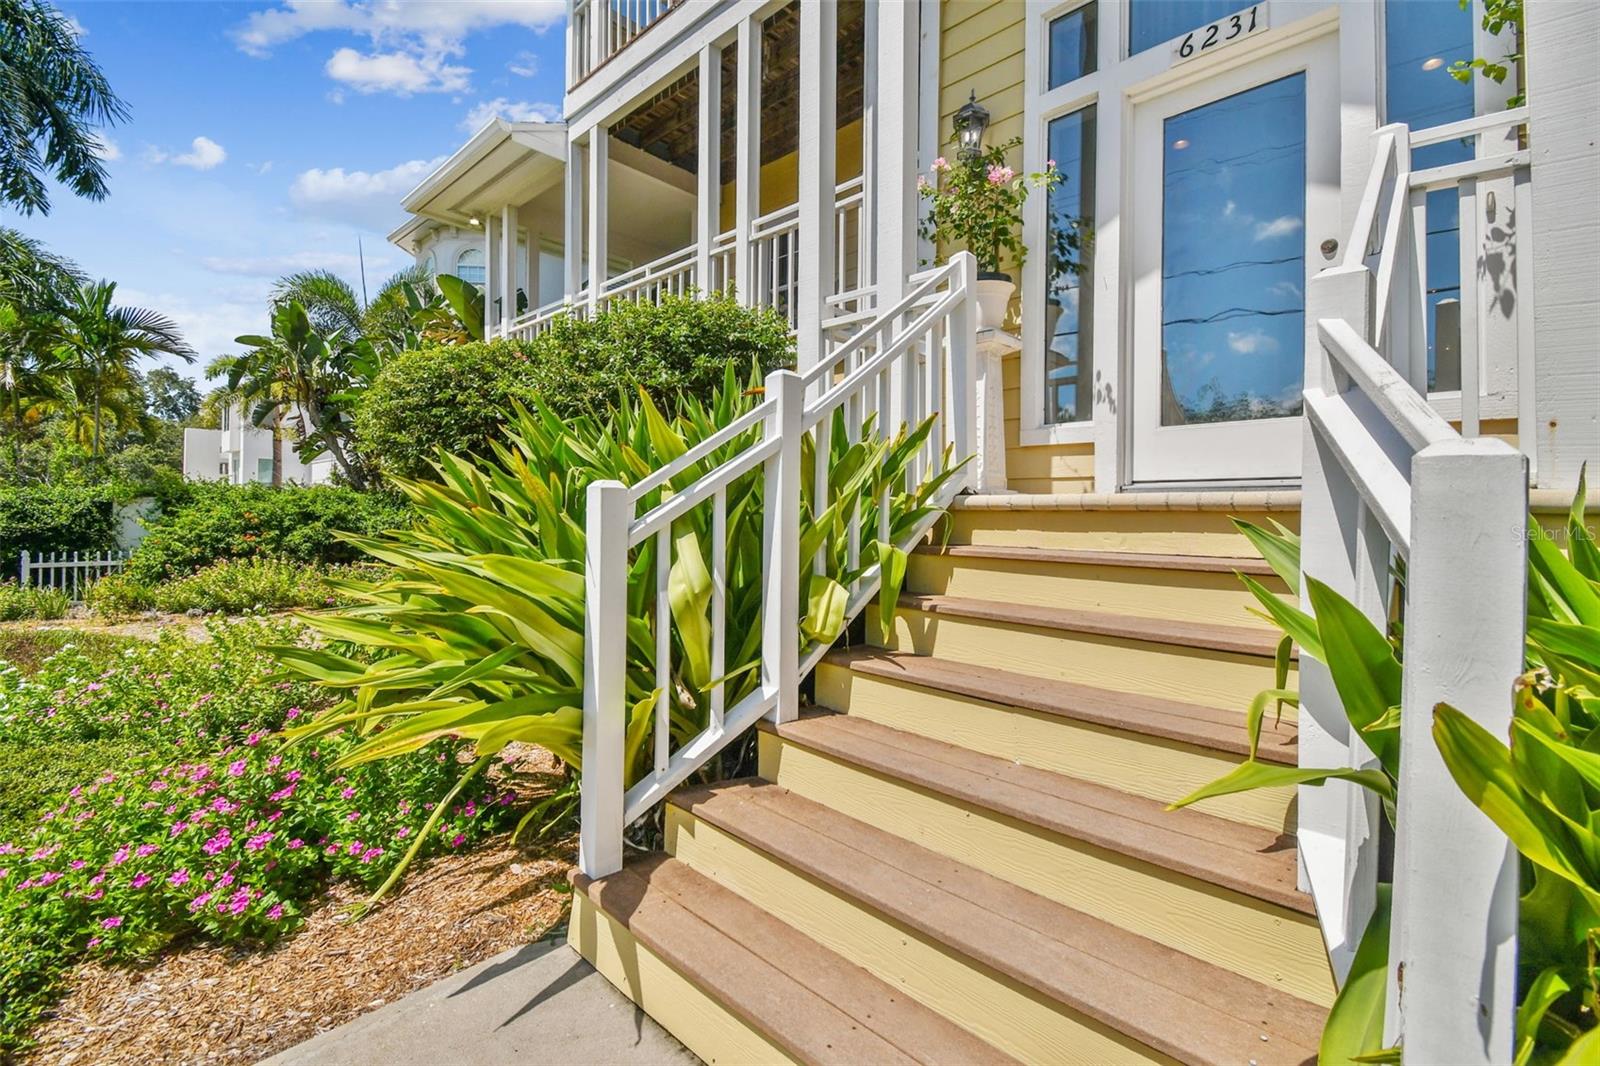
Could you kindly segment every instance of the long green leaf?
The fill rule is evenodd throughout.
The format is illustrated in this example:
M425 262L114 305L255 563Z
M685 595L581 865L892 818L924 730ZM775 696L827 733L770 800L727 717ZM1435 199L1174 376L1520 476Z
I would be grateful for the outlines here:
M1325 660L1349 721L1360 731L1384 718L1389 708L1401 703L1401 668L1392 646L1374 624L1352 604L1316 579L1308 577L1305 582L1322 638ZM1362 734L1369 747L1392 778L1399 773L1399 732L1380 731Z
M1346 780L1371 790L1384 799L1392 801L1396 794L1392 780L1382 771L1374 769L1325 768L1303 768L1246 761L1227 774L1167 806L1167 810L1175 810L1206 799L1264 788L1304 785L1320 785L1330 780Z
M1341 1066L1358 1061L1384 1049L1384 1020L1386 1006L1392 894L1390 884L1379 884L1377 892L1376 906L1358 945L1350 970L1325 1023L1318 1051L1318 1066Z

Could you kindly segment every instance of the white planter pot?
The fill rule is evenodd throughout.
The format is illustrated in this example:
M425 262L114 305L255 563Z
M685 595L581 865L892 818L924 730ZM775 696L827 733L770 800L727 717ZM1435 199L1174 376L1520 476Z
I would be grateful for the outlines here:
M1007 279L981 279L977 280L978 329L999 329L1003 327L1010 301L1016 290L1015 283Z

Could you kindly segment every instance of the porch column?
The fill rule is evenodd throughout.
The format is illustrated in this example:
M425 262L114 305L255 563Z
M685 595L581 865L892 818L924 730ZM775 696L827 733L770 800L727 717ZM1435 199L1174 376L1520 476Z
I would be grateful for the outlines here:
M569 303L575 303L582 284L583 272L584 169L583 147L575 140L568 140L565 167L563 225L563 297Z
M837 9L832 0L800 0L800 99L811 105L801 108L798 133L799 191L799 252L797 268L797 363L802 372L822 359L825 349L821 326L827 315L827 300L834 291L834 211L836 176Z
M486 211L481 221L484 234L484 282L482 288L484 307L483 331L485 339L493 337L496 321L494 306L495 246L494 225L494 215Z
M530 311L541 306L541 260L542 231L530 223L527 227L527 241L525 251L525 269L528 307Z
M753 17L739 23L737 45L736 162L735 286L741 303L752 305L755 300L755 268L751 238L754 221L759 212L760 150L761 19Z
M502 210L500 245L501 283L500 287L501 299L500 320L503 331L507 330L516 317L515 295L517 290L516 281L517 211L512 205L507 204Z
M884 309L898 302L906 292L906 280L916 264L916 204L915 184L919 123L916 103L918 94L919 5L912 3L868 5L868 18L875 18L876 49L874 115L875 144L869 148L875 163L874 197L877 216L877 306Z
M698 81L697 239L696 284L702 295L713 291L712 247L720 228L721 47L708 44L700 50Z
M607 279L607 229L608 127L597 124L590 132L587 156L589 174L588 209L589 299L597 302Z

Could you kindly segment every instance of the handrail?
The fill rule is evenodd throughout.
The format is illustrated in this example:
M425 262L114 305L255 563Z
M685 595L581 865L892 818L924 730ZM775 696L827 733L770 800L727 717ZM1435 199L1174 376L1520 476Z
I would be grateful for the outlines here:
M669 273L672 269L693 263L697 249L696 245L689 245L666 254L610 279L601 288L602 295L609 296L616 292L630 287L636 282L650 280L656 275Z
M1384 1044L1403 1044L1406 1062L1509 1062L1516 998L1515 957L1517 881L1515 856L1494 824L1481 817L1452 781L1430 735L1434 706L1447 701L1499 737L1509 729L1512 682L1522 669L1527 464L1515 448L1495 438L1466 439L1428 402L1426 366L1426 196L1430 189L1462 184L1463 275L1476 254L1475 182L1527 166L1524 152L1492 155L1422 171L1411 170L1411 149L1526 121L1522 109L1414 134L1401 124L1376 131L1372 164L1341 263L1311 279L1306 314L1316 326L1306 350L1300 605L1311 611L1310 578L1332 588L1381 628L1388 625L1395 586L1393 559L1404 560L1403 662L1398 780ZM1377 896L1380 805L1350 784L1300 789L1297 833L1302 863L1337 973L1343 978ZM1367 769L1376 765L1365 735L1351 729L1327 665L1307 656L1301 660L1301 766ZM1476 277L1462 277L1462 424L1468 437L1476 436ZM1516 229L1526 225L1526 183L1519 178ZM1519 266L1519 314L1532 295Z
M802 477L812 478L813 501L829 500L831 470L824 460L803 469L804 439L810 433L812 455L827 457L837 412L852 444L870 422L882 434L892 426L915 426L932 417L933 429L911 458L904 475L908 492L940 473L947 458L957 469L930 502L930 511L896 542L902 550L912 547L969 477L964 464L976 448L973 428L976 261L965 252L923 278L912 295L881 315L864 332L883 338L883 347L807 403L805 378L790 370L767 375L764 400L729 425L634 483L602 482L589 486L586 519L586 608L580 866L589 877L605 876L622 866L622 831L763 715L790 721L798 712L798 682L828 648L818 641L802 649L799 594L801 570L820 563L800 556ZM675 619L669 605L674 523L707 503L711 507L709 676L704 727L673 749L671 706L681 688L672 664ZM730 599L727 524L730 488L756 471L764 475L762 549L760 682L728 707L726 606ZM625 789L626 654L632 623L627 613L630 552L654 549L655 608L647 623L654 632L656 697L652 769ZM845 593L847 619L861 610L877 591L879 569L854 569ZM892 485L870 500L879 514L878 540L888 540ZM850 524L843 550L859 568L863 533L859 517ZM731 446L736 450L686 485L674 483ZM920 307L922 313L906 322L907 310ZM659 493L665 497L638 514Z

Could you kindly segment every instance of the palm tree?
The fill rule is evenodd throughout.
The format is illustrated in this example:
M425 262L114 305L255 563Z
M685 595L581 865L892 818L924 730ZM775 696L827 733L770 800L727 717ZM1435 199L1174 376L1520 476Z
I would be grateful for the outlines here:
M218 357L208 368L208 376L225 376L228 391L253 406L250 417L258 427L272 418L279 427L293 414L298 419L301 454L328 452L348 484L361 488L365 481L363 466L348 446L349 405L355 388L375 374L379 361L371 344L340 329L322 332L302 304L292 299L273 308L271 336L247 335L236 339L249 350L238 355ZM275 482L279 480L281 444L275 444Z
M108 194L106 170L101 156L105 148L95 128L127 119L127 107L112 91L103 73L81 44L75 27L65 15L39 0L0 0L0 200L27 214L50 212L44 176L47 172L78 195L97 201Z
M76 287L67 294L66 307L61 315L61 336L54 353L74 382L76 395L81 402L84 389L90 393L93 429L91 455L101 454L102 410L108 394L124 387L138 358L166 354L192 362L196 354L183 339L177 325L167 316L149 309L114 306L115 282L101 281Z
M349 337L358 338L362 335L361 324L363 309L354 288L340 276L329 270L318 269L297 272L278 279L272 290L271 301L275 307L296 301L304 308L314 329L327 335L341 329Z

